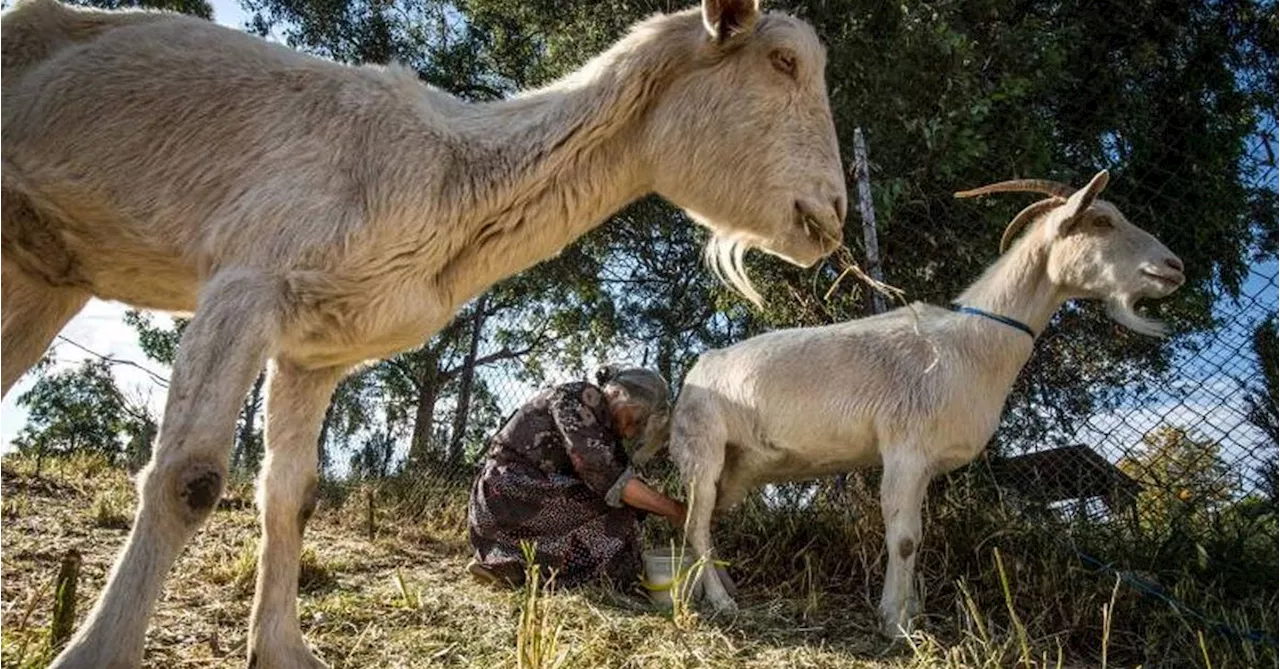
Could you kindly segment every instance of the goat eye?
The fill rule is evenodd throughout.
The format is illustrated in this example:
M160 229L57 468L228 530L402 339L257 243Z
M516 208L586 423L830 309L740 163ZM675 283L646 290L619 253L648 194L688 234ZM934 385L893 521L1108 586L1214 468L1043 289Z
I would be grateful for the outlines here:
M796 76L797 65L795 53L788 51L790 50L778 49L770 52L770 58L772 66L779 71L793 78Z
M1095 217L1092 222L1093 226L1099 229L1110 229L1114 227L1111 221L1105 217Z

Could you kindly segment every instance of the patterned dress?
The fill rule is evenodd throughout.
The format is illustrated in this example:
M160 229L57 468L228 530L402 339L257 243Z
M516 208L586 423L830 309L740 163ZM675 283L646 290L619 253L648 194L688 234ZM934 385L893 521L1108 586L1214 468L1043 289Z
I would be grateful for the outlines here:
M471 493L468 516L469 535L477 560L496 574L518 585L525 579L521 540L536 542L538 564L542 565L544 577L554 569L558 586L571 586L602 579L621 587L636 583L640 573L640 520L644 513L621 503L622 487L635 475L613 425L602 390L593 385L577 382L543 390L519 409L493 437L486 460Z

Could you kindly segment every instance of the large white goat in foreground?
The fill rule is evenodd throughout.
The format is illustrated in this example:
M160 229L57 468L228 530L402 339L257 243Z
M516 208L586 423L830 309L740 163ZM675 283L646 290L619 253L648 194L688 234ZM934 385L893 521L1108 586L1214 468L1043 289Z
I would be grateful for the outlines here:
M1081 297L1107 300L1113 319L1143 334L1161 335L1162 327L1132 311L1136 299L1166 297L1184 282L1182 263L1157 239L1130 223L1111 203L1096 199L1109 177L1102 171L1082 190L1042 180L1008 181L956 195L968 196L1005 191L1038 191L1051 196L1027 207L1010 223L1002 242L1002 252L1024 226L1028 231L948 308L919 303L876 316L828 326L775 331L701 356L687 376L672 417L671 451L690 487L688 540L699 556L712 556L711 515L736 505L749 491L764 483L803 479L882 464L881 500L889 559L880 610L884 630L893 636L907 633L918 602L912 584L915 556L921 541L921 509L929 479L973 460L993 435L1013 382L1032 352L1035 338L1066 299ZM735 608L714 569L703 574L707 597L718 610Z
M841 234L846 192L824 80L825 53L810 25L785 15L760 13L756 0L703 0L702 8L650 18L579 71L544 89L501 102L470 104L420 84L412 72L398 67L349 67L317 59L205 21L166 13L81 11L47 0L22 0L2 18L3 390L38 360L59 330L94 296L146 308L195 313L181 342L154 457L140 478L140 506L125 545L92 612L54 667L120 669L140 664L148 620L168 571L222 492L239 404L265 361L273 361L267 407L266 456L258 489L263 531L248 645L249 666L272 669L321 666L304 642L295 611L303 526L314 504L317 439L331 392L352 366L417 345L450 320L459 306L497 281L550 257L630 201L655 191L688 211L716 233L709 252L729 281L750 294L740 255L753 246L806 266L832 251Z

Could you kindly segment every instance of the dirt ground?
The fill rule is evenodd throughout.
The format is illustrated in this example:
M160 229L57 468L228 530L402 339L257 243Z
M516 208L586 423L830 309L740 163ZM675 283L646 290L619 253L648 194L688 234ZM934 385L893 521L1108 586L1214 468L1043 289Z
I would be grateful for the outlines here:
M323 504L307 530L300 604L301 623L308 640L331 667L503 667L534 666L559 667L882 667L916 665L923 659L902 644L891 645L875 634L875 620L864 598L826 597L818 610L805 601L743 597L743 612L729 621L656 611L643 600L596 590L551 594L534 608L542 657L519 663L516 638L526 600L521 593L491 589L462 576L468 554L459 519L446 512L415 520L377 516L371 541L363 511L326 509ZM117 469L48 463L39 477L30 461L6 458L3 464L2 555L3 632L0 659L4 668L44 667L50 659L48 638L55 577L64 554L77 549L83 560L76 595L78 624L101 588L111 561L126 537L133 510L133 484ZM252 597L258 530L248 485L233 486L222 504L178 561L151 624L146 645L146 667L241 667L245 663L247 624Z

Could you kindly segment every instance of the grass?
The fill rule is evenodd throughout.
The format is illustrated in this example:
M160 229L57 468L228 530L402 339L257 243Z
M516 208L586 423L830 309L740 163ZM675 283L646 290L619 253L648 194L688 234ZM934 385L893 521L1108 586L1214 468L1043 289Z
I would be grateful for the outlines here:
M554 589L554 573L546 582L542 582L541 569L536 560L536 544L524 542L521 547L526 562L525 579L522 589L523 597L516 637L516 658L519 669L557 669L565 664L569 649L561 646L559 642L563 626L556 623L555 618L553 593Z
M321 506L307 529L298 611L307 639L334 669L374 667L441 667L563 669L594 667L806 667L875 669L941 667L1227 667L1276 665L1274 650L1229 641L1144 599L1113 579L1089 572L1039 534L995 512L981 514L942 506L930 512L919 560L920 579L926 586L920 630L906 642L893 643L878 636L875 611L884 561L876 507L860 502L857 484L841 505L825 504L810 512L764 512L753 503L727 518L716 534L739 587L739 615L714 617L686 607L659 611L639 596L600 589L559 590L536 578L518 592L486 587L466 576L465 482L436 481L429 487L390 480L377 488L372 515L365 488L323 489ZM47 463L38 477L31 461L9 455L1 462L4 532L0 668L17 669L46 666L53 582L61 556L74 547L83 554L77 612L82 621L129 529L101 519L132 513L133 486L123 472L87 463ZM174 567L148 634L145 667L243 667L258 537L256 522L249 487L238 482ZM1179 591L1231 623L1275 630L1275 599L1226 600L1208 589ZM650 545L664 545L671 538L655 524L647 529Z
M95 499L91 510L94 526L100 528L109 529L126 530L130 527L131 519L129 513L133 505L132 496L118 489L109 489L98 494Z

